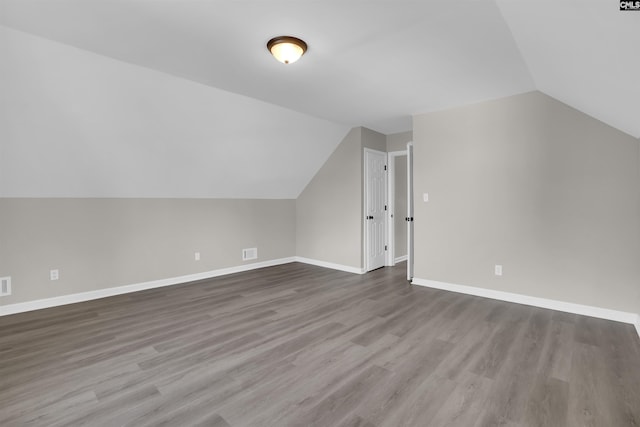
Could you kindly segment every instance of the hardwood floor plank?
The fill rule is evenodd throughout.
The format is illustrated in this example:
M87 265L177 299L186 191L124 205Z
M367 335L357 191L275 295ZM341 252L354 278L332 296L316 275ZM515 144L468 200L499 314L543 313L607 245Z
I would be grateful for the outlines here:
M369 422L358 416L351 416L341 423L340 423L338 427L376 427L376 425Z
M337 349L328 357L319 358L306 365L295 367L289 372L289 378L301 378L305 380L292 382L282 378L274 378L271 383L264 386L255 387L250 393L245 394L244 399L233 402L222 408L222 414L235 421L240 425L252 426L273 425L290 425L300 413L311 410L315 406L355 378L372 365L372 361L377 355L386 351L395 344L398 338L387 335L367 348L346 342L343 350ZM250 406L257 410L257 414L246 413L246 408ZM280 397L276 400L271 398L275 393Z
M379 427L406 427L419 426L424 424L426 420L433 420L438 412L447 401L449 405L448 414L456 410L452 403L455 398L450 398L458 384L445 378L432 375L415 388L413 392L404 397L395 407L389 409L380 421Z
M527 317L530 309L515 305L510 307L504 312L503 317L508 313L512 314L504 321L498 323L497 331L491 338L486 350L472 369L473 373L484 376L490 379L495 379L507 359L506 355L508 355L514 345L515 339L523 326L525 317Z
M540 377L536 380L529 398L526 412L521 425L528 426L551 427L566 425L568 407L569 391L569 383L553 378L544 378Z
M147 385L138 389L130 390L116 396L103 403L96 408L85 408L80 411L58 414L63 416L58 420L49 425L89 425L97 420L108 418L111 425L121 425L129 419L135 418L136 412L141 411L145 404L152 404L154 400L160 396L159 392L155 386Z
M440 375L449 379L455 381L462 375L467 372L471 372L474 366L476 366L481 358L485 357L489 347L494 342L493 337L497 332L495 326L485 321L480 321L472 326L464 337L461 338L457 343L455 351L444 361L439 370Z
M420 426L640 426L640 340L631 325L408 285L403 264L359 275L294 263L196 282L0 318L0 426L126 425L133 426L340 426L345 427Z
M418 347L404 358L401 364L394 367L395 370L383 387L377 387L373 389L367 400L361 403L355 408L355 412L362 417L375 425L379 425L390 411L413 393L423 382L427 381L438 366L451 352L455 348L453 344L439 340L430 341L426 346ZM390 370L388 366L381 367Z
M551 311L537 309L530 309L530 316L527 322L521 324L520 332L514 339L513 345L504 361L500 376L495 376L484 417L480 425L487 426L511 424L517 425L523 419L531 394L531 390L538 373L538 366L544 345L544 339L548 336L547 332L550 321Z
M322 426L337 425L347 417L352 414L355 407L366 399L376 387L383 383L391 376L391 372L379 367L375 365L371 365L354 379L321 401L309 411L303 411L293 420L290 425Z
M429 422L429 425L434 427L447 426L472 426L476 425L477 421L482 418L493 382L493 380L477 375L471 373L467 373L461 377L460 381Z

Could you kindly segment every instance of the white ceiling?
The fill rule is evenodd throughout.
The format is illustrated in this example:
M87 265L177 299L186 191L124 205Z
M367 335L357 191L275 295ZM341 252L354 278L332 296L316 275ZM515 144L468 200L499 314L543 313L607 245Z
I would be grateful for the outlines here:
M33 47L34 51L64 50L64 45L81 49L70 56L78 70L58 63L51 67L80 79L92 80L81 72L104 66L113 71L109 74L98 73L93 85L113 84L112 75L121 73L155 81L154 93L173 86L191 102L193 96L217 111L233 106L218 118L180 119L157 132L180 139L187 125L193 142L181 141L183 150L196 160L211 155L211 146L232 139L240 148L225 156L229 171L220 177L197 163L184 162L175 175L196 176L208 183L209 188L188 189L188 182L176 177L174 193L140 183L144 191L131 190L131 195L221 197L228 193L236 197L296 197L351 126L365 126L386 134L410 130L412 114L439 110L537 89L636 137L640 137L640 56L636 45L640 37L640 13L621 12L614 0L465 0L292 1L192 0L0 0L0 25L63 44L58 47ZM310 50L299 62L286 66L275 61L266 50L266 41L277 35L295 35L307 41ZM257 161L247 164L241 152L264 152L262 160L282 168L277 179L265 188L251 187L260 173L245 182L239 171L258 168ZM31 192L27 194L96 195L130 195L119 185L102 192L93 187L70 191ZM171 155L152 164L149 179L157 183ZM26 53L11 49L8 60L29 67ZM138 131L134 129L120 135L126 147L137 144ZM220 179L238 184L224 191L210 188ZM294 116L302 126L290 134L283 132ZM185 111L167 105L164 116L179 117ZM3 146L4 152L18 153L22 148ZM12 178L16 186L24 178L18 171ZM10 75L14 78L22 73L15 66ZM67 188L53 178L52 187ZM146 121L156 118L141 110ZM134 84L130 90L133 97L139 89ZM197 111L187 110L191 117L197 117ZM6 80L5 88L17 86ZM269 126L260 118L269 116ZM24 123L35 127L35 119ZM24 161L17 153L14 162ZM291 157L289 164L280 160Z
M640 138L640 12L620 11L616 0L552 1L525 1L499 0L498 4L512 32L538 90L629 134Z
M253 198L295 199L348 131L348 127L243 96L123 62L0 26L0 144L0 197L134 197Z
M154 69L350 126L365 126L386 134L410 130L412 113L441 109L533 90L533 81L498 7L493 1L247 1L155 1L1 0L0 24L114 58ZM310 46L303 60L289 66L278 63L269 54L265 46L270 37L284 34L302 37Z

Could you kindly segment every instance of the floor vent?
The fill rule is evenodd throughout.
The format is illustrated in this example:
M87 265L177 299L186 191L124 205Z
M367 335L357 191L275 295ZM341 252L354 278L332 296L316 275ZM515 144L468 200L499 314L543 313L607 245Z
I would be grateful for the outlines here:
M242 260L244 261L248 260L257 259L258 258L257 249L258 248L250 248L246 249L242 249Z
M4 277L0 278L0 296L6 296L11 295L11 277Z

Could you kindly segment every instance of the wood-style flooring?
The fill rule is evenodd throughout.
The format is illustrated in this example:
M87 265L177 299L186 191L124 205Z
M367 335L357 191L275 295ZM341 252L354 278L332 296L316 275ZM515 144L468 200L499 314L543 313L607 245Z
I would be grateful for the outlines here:
M294 263L209 280L0 318L0 425L181 426L464 426L588 426L611 427L640 425L640 339L630 325L409 285L404 276L404 264L360 276Z

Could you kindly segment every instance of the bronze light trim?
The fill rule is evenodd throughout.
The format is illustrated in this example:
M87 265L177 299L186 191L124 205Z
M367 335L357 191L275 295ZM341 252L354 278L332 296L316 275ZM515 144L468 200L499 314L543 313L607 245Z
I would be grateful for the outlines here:
M279 61L286 64L292 63L298 60L308 49L306 42L298 38L291 36L277 36L268 41L267 47L270 53ZM286 47L286 45L293 45L295 52L282 50L281 48ZM282 56L284 51L285 56Z

